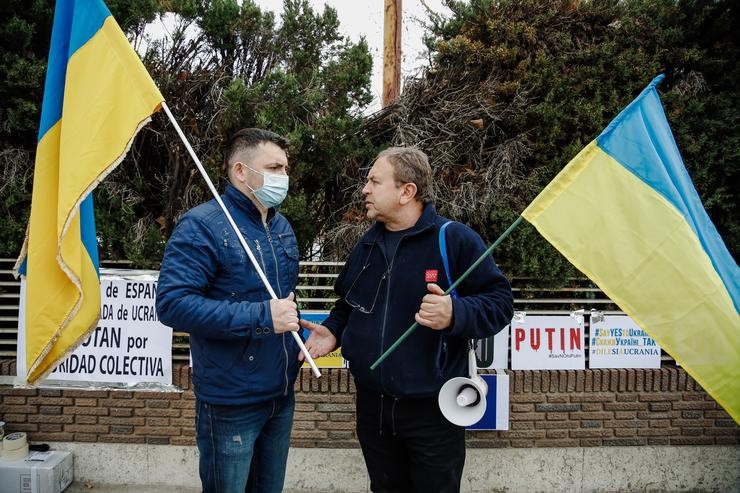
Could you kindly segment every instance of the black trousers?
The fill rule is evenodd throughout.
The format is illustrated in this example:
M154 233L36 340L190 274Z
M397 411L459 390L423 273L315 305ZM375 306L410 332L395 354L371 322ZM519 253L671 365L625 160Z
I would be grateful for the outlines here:
M370 478L372 491L380 493L436 492L440 493L459 492L465 457L465 428L454 425L445 419L438 407L437 398L411 399L398 399L363 389L358 386L356 397L357 432Z

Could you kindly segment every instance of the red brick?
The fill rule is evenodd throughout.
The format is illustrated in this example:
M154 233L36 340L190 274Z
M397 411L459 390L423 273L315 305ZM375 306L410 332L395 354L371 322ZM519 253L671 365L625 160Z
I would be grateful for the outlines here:
M75 415L75 423L78 424L97 424L98 422L98 417L96 416L84 415Z
M740 436L740 428L711 428L704 431L705 435L710 436Z
M577 392L582 392L586 390L586 376L584 372L580 371L574 371L573 374L575 378L575 385L573 390ZM568 379L568 383L570 383L570 379Z
M75 433L74 436L74 440L80 442L96 442L98 437L96 434L82 433Z
M676 428L660 428L658 429L647 428L643 429L638 429L638 436L669 436L680 435L680 430Z
M355 412L355 405L348 403L330 403L324 404L320 403L316 406L318 412L332 412L336 411L341 412L347 412L351 413Z
M603 446L634 446L645 445L645 440L638 438L608 438L603 440Z
M316 423L316 428L322 430L354 430L355 426L354 422L337 422L325 421Z
M62 432L64 433L49 433L46 432L34 434L33 439L35 441L41 441L64 442L70 442L74 440L74 435L71 433Z
M615 399L615 395L611 393L606 393L597 392L593 393L576 394L571 395L571 402L613 402Z
M74 400L70 398L56 397L47 397L40 396L36 397L28 397L28 404L37 405L37 404L49 406L65 406L74 404Z
M323 430L293 430L291 437L293 439L323 439L327 437L327 431Z
M82 414L91 415L104 416L108 414L108 409L103 407L64 407L62 410L64 414Z
M141 436L127 435L98 435L98 442L105 443L126 443L141 444L145 443L145 437Z
M520 413L533 412L534 410L534 404L520 404L512 403L511 406L511 412L514 413Z
M169 417L180 417L185 410L172 409L144 408L136 408L134 411L134 415L138 416Z
M579 447L579 440L559 439L540 439L534 441L534 447L540 447L544 448L553 447L559 448L566 447Z
M75 405L78 406L97 406L99 401L95 398L76 398L75 401Z
M510 402L515 403L542 403L546 401L546 396L543 394L514 394L510 396Z
M38 427L38 431L41 432L62 432L63 428L62 424L48 423L40 423Z
M667 393L648 393L639 395L639 400L642 402L653 402L676 401L680 401L682 397L680 393Z
M170 440L170 444L173 445L191 446L196 444L195 437L171 437Z
M688 428L685 427L681 428L681 436L702 436L703 434L703 429L701 428Z
M516 448L530 448L534 446L534 440L526 439L514 439L510 440L511 447Z
M641 420L613 420L609 421L605 421L603 426L610 428L644 428L648 426L648 422Z
M655 411L662 412L667 411L671 409L671 403L669 402L650 402L648 407L650 411Z
M684 401L701 401L705 400L705 394L700 392L685 392L681 394L683 402Z
M711 438L705 437L676 437L670 439L670 445L713 445L715 441Z
M530 421L512 421L510 424L510 429L514 430L521 429L534 429L534 423Z
M2 410L3 413L24 414L34 414L38 411L38 406L30 405L3 405Z
M79 433L94 434L103 434L108 433L109 427L108 425L99 425L101 424L92 425L66 424L64 427L65 432Z
M672 426L681 427L698 427L711 428L714 424L713 420L709 419L675 419L670 422L674 425Z
M663 446L670 445L670 440L669 438L649 437L648 436L647 443L649 445Z
M63 390L63 396L66 397L92 398L108 398L108 391L92 390Z
M169 408L171 403L167 400L159 399L148 399L145 401L146 407L150 408L161 409Z
M535 421L534 424L536 429L571 429L579 427L579 421ZM511 425L514 426L514 421L512 421Z
M141 426L134 429L134 433L138 435L151 436L176 436L181 434L181 433L179 428L169 427L142 426Z
M36 415L28 415L28 422L51 423L73 423L75 416L73 415L55 415L40 414Z
M604 438L613 436L612 430L608 429L574 429L569 432L571 438Z
M24 396L20 396L8 395L3 397L3 404L6 405L25 405L26 403L26 399L28 399Z
M625 394L619 393L614 397L616 397L616 401L621 402L636 402L638 399L638 394L630 393Z
M570 418L576 420L581 420L585 419L592 420L601 420L599 419L607 420L613 418L613 413L609 412L575 412L570 414Z
M110 417L102 416L97 419L100 424L121 425L126 425L143 426L146 422L146 418L142 417Z
M676 402L673 404L673 408L679 410L692 410L709 409L713 409L717 406L714 402L704 401L684 401L682 402Z
M615 437L634 437L638 434L637 433L636 429L628 428L618 428L620 429L615 429L614 432Z
M525 413L511 414L509 418L513 421L534 421L543 420L545 417L545 413L538 413L535 412L531 413Z

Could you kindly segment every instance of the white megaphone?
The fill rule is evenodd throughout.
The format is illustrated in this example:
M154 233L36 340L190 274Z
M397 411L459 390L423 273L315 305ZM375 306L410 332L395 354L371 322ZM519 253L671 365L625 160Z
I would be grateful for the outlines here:
M484 415L486 408L486 399L488 388L486 383L477 373L475 350L470 349L468 357L469 363L469 377L455 377L445 383L440 391L438 398L439 407L446 419L459 426L469 426L478 422Z

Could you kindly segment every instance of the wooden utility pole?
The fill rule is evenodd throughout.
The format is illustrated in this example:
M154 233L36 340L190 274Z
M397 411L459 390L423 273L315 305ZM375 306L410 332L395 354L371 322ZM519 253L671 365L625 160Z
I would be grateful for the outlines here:
M382 103L383 107L387 106L398 98L400 94L401 70L401 33L402 11L402 0L385 0L384 15L384 41L383 64L383 80Z

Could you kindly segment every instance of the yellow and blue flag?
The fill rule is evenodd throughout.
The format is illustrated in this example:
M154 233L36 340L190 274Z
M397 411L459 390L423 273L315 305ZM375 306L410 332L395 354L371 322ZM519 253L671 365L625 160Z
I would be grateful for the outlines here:
M26 379L31 384L46 375L96 327L100 311L100 293L97 245L91 191L124 157L137 133L160 107L163 98L138 56L103 2L99 0L58 0L56 4L36 155L31 212L27 237L17 265L26 276Z
M572 263L593 281L686 369L718 403L724 407L736 422L740 422L740 318L738 314L740 271L707 214L686 170L664 113L656 88L663 75L657 78L563 169L526 209L522 215Z

